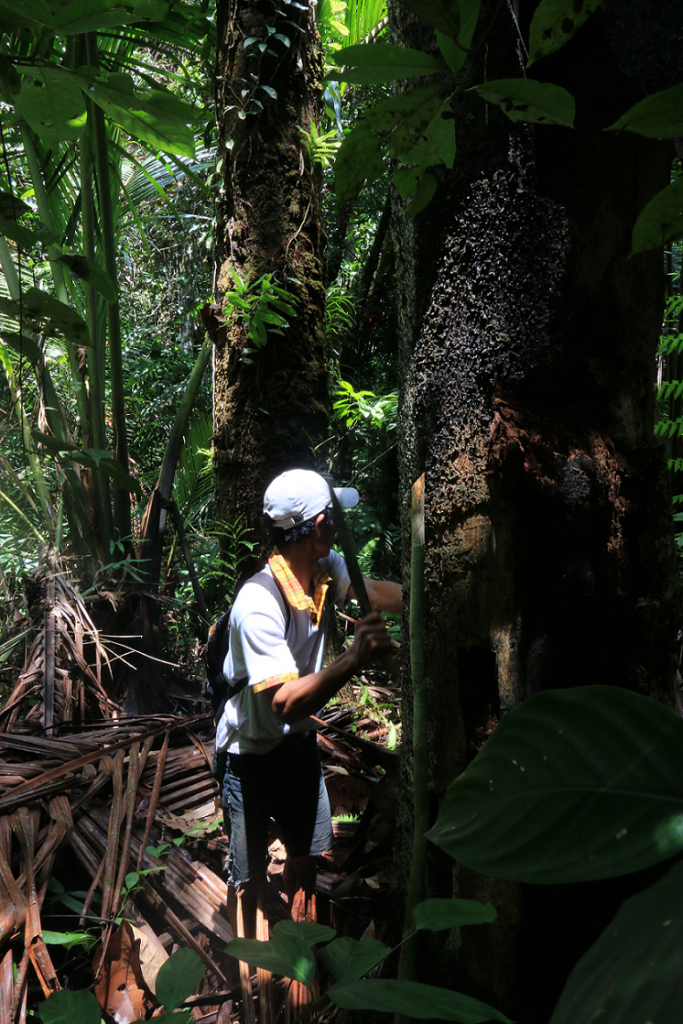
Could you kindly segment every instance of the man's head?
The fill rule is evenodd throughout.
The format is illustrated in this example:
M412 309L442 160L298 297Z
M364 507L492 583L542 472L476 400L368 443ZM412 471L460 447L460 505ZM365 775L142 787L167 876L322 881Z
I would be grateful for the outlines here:
M299 469L285 472L272 481L264 494L264 512L271 526L274 541L279 546L300 541L312 533L321 514L325 515L325 522L331 526L333 522L331 506L330 486L324 477L312 471ZM335 492L343 508L353 507L358 504L359 496L355 488L334 488Z

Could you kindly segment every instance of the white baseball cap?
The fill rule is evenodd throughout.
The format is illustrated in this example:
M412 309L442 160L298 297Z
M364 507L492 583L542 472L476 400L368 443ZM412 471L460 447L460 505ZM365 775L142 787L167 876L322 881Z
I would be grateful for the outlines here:
M324 477L314 471L298 469L285 472L271 482L264 495L264 513L269 516L275 526L287 530L317 515L331 504L330 486ZM358 491L354 488L333 488L342 508L355 507L359 501Z

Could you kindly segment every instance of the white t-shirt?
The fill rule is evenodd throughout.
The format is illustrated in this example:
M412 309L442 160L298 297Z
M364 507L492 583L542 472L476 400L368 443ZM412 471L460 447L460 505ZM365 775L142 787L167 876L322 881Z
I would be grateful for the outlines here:
M307 731L315 726L308 718L289 726L276 716L271 707L272 692L258 690L259 684L280 675L292 679L320 671L323 661L328 612L323 613L320 624L313 623L308 612L291 607L285 612L285 599L274 578L270 567L266 566L257 583L247 581L238 594L231 612L229 651L223 669L225 676L232 682L248 677L250 683L227 702L216 731L216 750L231 753L268 753L289 732ZM331 598L340 608L346 601L350 580L344 559L334 550L318 564L332 579L330 586Z

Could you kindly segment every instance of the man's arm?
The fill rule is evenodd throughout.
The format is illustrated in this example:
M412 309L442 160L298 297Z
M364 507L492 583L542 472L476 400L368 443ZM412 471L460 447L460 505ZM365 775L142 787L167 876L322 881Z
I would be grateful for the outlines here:
M402 588L400 584L385 580L375 580L364 576L363 578L372 610L400 614L402 610ZM350 599L356 599L352 585L347 592Z
M278 718L285 723L291 724L306 718L315 713L347 682L365 665L377 660L392 650L390 638L384 622L378 613L374 612L357 622L354 641L350 649L338 657L331 665L317 673L313 673L285 683L266 692L272 694L272 708Z

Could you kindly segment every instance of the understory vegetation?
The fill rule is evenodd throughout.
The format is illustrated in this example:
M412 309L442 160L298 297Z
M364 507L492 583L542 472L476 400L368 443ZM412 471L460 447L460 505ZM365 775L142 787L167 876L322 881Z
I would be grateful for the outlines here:
M220 872L216 817L155 819L170 740L182 719L204 809L213 799L202 659L208 628L229 603L258 542L241 521L216 518L213 473L212 345L216 166L215 12L195 0L91 0L83 4L26 0L0 5L0 743L7 786L0 788L0 993L14 1021L73 1024L139 1020L113 1008L75 964L97 945L102 967L110 941L131 973L129 946L142 942L136 915L135 893L145 896L168 924L151 876L192 870L205 853ZM301 163L321 178L327 269L325 346L330 430L310 458L339 484L358 487L362 503L348 514L365 575L399 580L410 530L401 520L397 257L390 222L392 200L411 220L429 207L440 174L457 160L455 106L466 89L517 122L572 128L575 101L564 89L533 79L535 61L567 43L600 1L541 0L530 27L528 77L475 83L466 67L481 8L478 0L399 0L435 32L431 53L393 44L383 0L318 0L315 13L326 73L319 121L300 139ZM677 1024L683 991L679 968L683 939L679 853L682 848L683 723L673 711L636 694L600 686L539 694L508 713L463 774L452 783L425 841L473 871L534 886L591 882L656 869L571 972L550 1024L590 1022ZM308 921L279 921L268 941L223 938L228 956L284 978L277 1024L294 981L309 990L301 1016L375 1010L404 1018L509 1022L504 1008L417 979L415 934L442 931L456 948L463 927L495 927L496 908L473 900L425 898L423 892L392 922L393 944ZM677 156L669 185L644 207L633 226L632 254L663 247L668 291L656 368L656 435L666 447L676 536L683 548L683 177ZM204 1020L192 994L215 965L208 942L193 940L143 978L139 1007L180 1024ZM274 334L286 338L294 308L284 275L242 279L233 268L233 288L220 315L242 319L250 338L241 359L252 365ZM113 849L104 817L91 827L100 864L78 890L60 880L59 843L74 833L71 813L101 788L119 816ZM393 756L403 737L398 688L364 676L338 701L366 718L366 732ZM666 139L682 136L683 84L624 107L611 129ZM419 678L421 614L416 587L409 631L391 617L392 635L415 682ZM42 776L42 758L60 780L71 763L76 799L42 781L28 811L12 790ZM273 97L257 80L244 89L239 117L255 119ZM91 736L129 718L142 724L117 746L110 730L104 767ZM44 900L75 916L73 930L40 928ZM242 39L244 49L292 44L275 29L265 38ZM51 976L30 944L39 938L58 966ZM286 23L296 0L272 0L278 21ZM145 823L139 849L131 851L134 813ZM399 770L373 764L372 786ZM37 910L20 917L23 885ZM340 617L335 643L349 642ZM47 745L21 748L22 736Z

